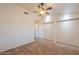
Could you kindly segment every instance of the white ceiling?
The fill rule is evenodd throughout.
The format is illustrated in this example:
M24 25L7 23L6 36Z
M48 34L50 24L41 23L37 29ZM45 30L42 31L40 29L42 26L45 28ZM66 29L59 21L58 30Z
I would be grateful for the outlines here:
M52 13L55 14L59 14L68 13L66 14L71 13L79 13L79 3L50 3L52 4L47 4L47 6L50 5L48 6L52 6L53 10L52 8ZM33 12L31 11L37 10L37 5L39 5L39 3L20 3L16 5L23 7L28 11Z

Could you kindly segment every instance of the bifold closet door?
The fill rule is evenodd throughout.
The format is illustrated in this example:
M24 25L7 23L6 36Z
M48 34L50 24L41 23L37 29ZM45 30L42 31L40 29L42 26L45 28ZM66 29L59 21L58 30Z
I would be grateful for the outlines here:
M44 39L44 25L43 24L39 24L39 37L40 39Z
M44 39L44 29L43 24L37 24L35 30L35 37L39 39L36 40L38 40Z
M66 21L61 21L56 23L56 41L63 43L69 44L75 46L79 47L79 20L74 20L76 19L72 20Z
M44 24L44 38L50 40L55 40L55 27L54 23L47 23L49 24Z

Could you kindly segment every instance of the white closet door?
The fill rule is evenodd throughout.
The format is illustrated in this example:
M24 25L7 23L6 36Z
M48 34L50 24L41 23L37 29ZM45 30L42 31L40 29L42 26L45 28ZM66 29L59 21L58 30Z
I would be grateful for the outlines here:
M38 32L39 38L44 39L44 26L45 25L41 24L39 26L39 34Z
M39 42L44 39L44 33L43 28L44 30L43 25L44 24L37 24L35 28L35 35L36 39L34 39L38 42Z
M79 20L69 20L71 21L67 21L57 22L56 25L56 40L60 42L66 43L71 45L78 46L79 48Z
M38 34L39 30L38 32L38 25L36 24L35 26L34 35L37 39L39 37Z
M51 40L55 40L55 28L54 23L48 23L50 24L45 24L44 27L45 27L44 30L44 35L45 39Z

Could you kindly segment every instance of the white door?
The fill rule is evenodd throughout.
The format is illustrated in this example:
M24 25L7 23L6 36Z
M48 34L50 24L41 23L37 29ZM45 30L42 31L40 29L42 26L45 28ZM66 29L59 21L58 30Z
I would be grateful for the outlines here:
M45 26L44 31L44 38L50 40L55 40L55 27L54 23L51 23L43 25Z
M79 48L79 20L69 20L71 21L67 21L57 22L56 25L56 40L60 42L66 43L71 45L78 46Z

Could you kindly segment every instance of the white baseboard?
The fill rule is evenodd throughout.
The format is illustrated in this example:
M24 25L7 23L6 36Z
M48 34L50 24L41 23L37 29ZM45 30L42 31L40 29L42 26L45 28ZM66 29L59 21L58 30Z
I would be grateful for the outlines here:
M62 44L73 47L78 48L79 48L79 46L73 45L68 43L57 41L55 42L61 44Z

